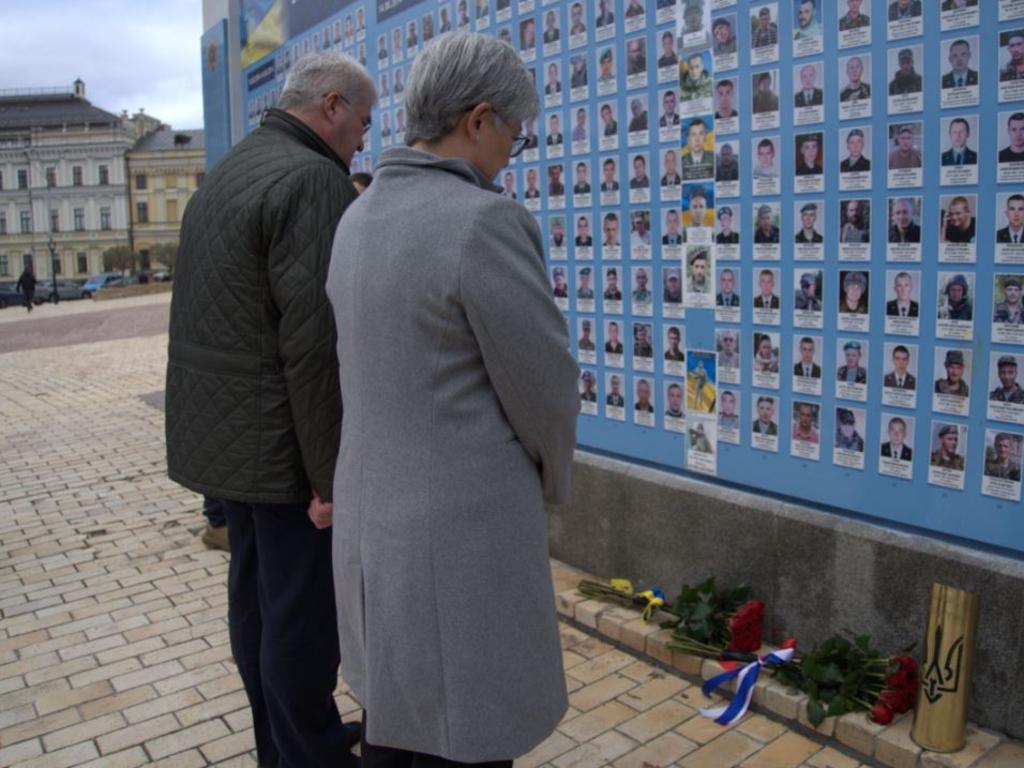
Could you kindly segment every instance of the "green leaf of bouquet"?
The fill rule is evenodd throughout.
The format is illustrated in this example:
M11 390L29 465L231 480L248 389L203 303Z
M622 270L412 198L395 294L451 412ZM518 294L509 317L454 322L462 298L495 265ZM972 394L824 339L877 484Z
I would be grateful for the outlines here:
M825 718L825 711L820 702L814 698L809 698L807 705L807 711L808 719L812 725L817 726L821 724Z

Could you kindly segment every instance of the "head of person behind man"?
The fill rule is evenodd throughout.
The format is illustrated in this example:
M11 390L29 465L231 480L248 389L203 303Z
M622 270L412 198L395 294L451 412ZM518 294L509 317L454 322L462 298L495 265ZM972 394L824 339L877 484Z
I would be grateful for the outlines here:
M442 157L456 157L466 160L487 178L494 178L503 167L524 148L524 142L518 135L521 123L538 116L539 104L532 80L513 48L490 36L468 32L455 32L439 36L418 55L409 76L405 94L405 105L408 117L405 142L410 146Z
M322 52L303 57L290 69L277 107L300 120L319 136L346 165L350 164L354 154L362 149L364 137L370 126L372 108L377 100L373 79L366 69L350 56L336 52Z

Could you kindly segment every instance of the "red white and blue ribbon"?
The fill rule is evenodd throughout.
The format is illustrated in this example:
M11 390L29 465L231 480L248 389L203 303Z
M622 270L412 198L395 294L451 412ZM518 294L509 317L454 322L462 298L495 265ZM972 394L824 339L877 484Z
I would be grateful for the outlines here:
M790 660L795 652L795 648L779 648L742 667L725 672L706 681L702 687L703 692L707 697L716 689L734 679L738 679L736 694L726 706L700 709L700 713L722 725L729 725L743 717L749 706L761 667L767 665L781 665Z

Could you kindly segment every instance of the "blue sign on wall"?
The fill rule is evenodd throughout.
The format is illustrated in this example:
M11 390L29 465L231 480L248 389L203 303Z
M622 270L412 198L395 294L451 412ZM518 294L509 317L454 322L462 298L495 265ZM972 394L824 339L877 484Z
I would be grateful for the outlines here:
M213 167L231 146L231 132L229 82L229 69L227 59L227 20L222 20L205 32L201 41L205 147L207 168Z

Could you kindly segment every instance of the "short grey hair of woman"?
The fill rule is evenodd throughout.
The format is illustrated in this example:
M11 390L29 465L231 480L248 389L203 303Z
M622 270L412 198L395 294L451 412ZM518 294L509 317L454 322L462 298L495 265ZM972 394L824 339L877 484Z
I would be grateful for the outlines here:
M532 77L519 58L512 46L493 37L472 32L451 32L436 38L417 57L408 76L404 98L407 115L406 143L411 146L417 141L435 142L452 132L463 114L484 102L489 103L499 119L508 126L518 127L525 119L536 117L539 111L538 97Z
M371 75L357 60L346 54L335 52L321 52L305 56L292 66L287 77L278 105L280 109L287 110L291 109L306 110L318 105L325 94L335 91L350 103L362 103L372 107L377 101L376 87Z

